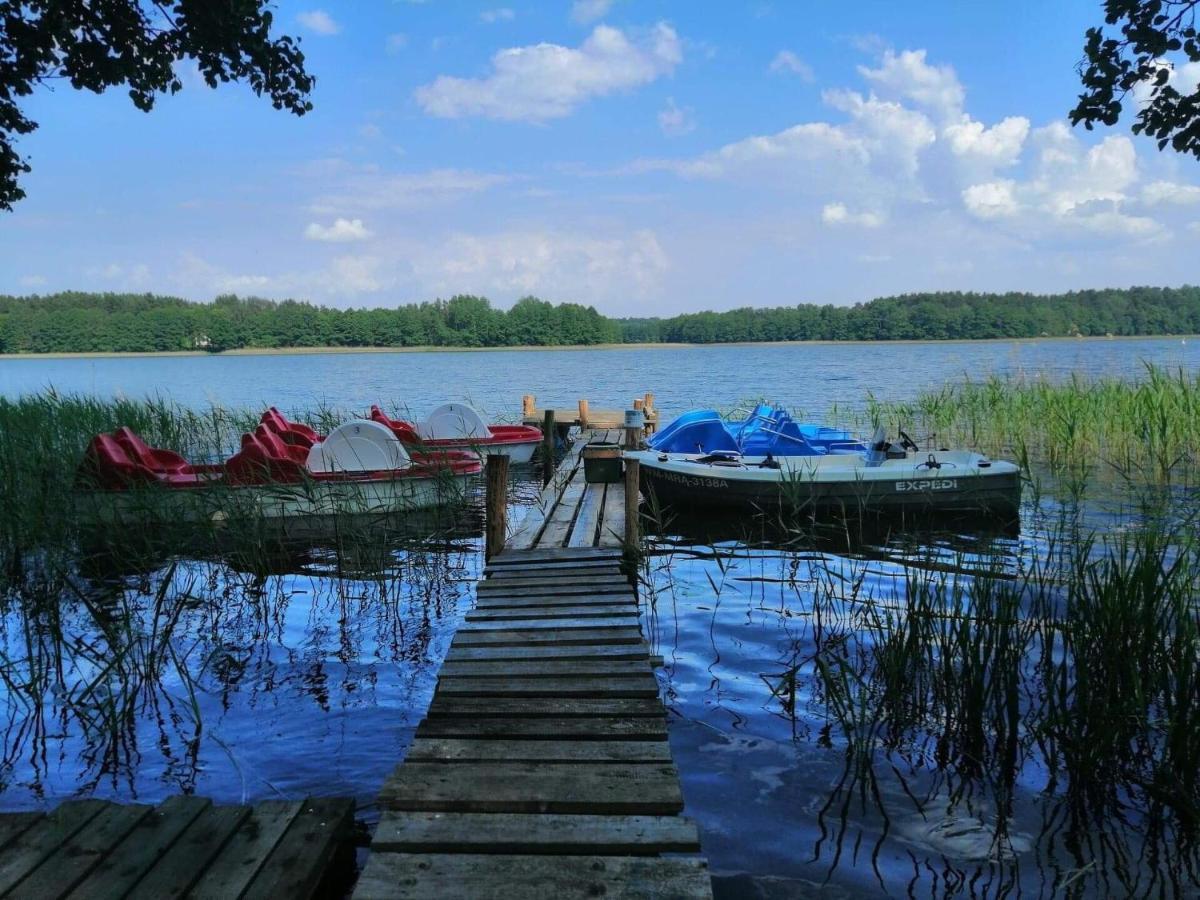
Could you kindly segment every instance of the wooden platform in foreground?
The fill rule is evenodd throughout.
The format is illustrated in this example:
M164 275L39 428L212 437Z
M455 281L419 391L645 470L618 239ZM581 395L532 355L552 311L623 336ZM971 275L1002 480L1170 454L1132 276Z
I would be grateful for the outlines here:
M0 896L7 898L156 898L179 897L208 898L275 897L304 898L343 894L353 870L348 864L340 881L330 874L346 852L352 864L353 799L311 799L300 802L268 801L255 806L218 807L202 798L177 796L157 806L117 804L98 800L67 801L51 813L15 813L0 815Z
M585 482L581 451L587 443L620 443L623 433L615 429L591 431L574 444L557 468L553 477L505 545L506 552L537 549L580 548L621 548L625 534L625 494L623 481L611 484L589 484Z
M477 589L477 603L451 645L430 710L418 729L406 759L384 785L379 798L383 813L354 898L710 898L711 884L695 824L680 816L684 802L667 740L666 715L643 636L637 594L623 570L622 549L604 543L608 503L624 512L623 485L583 485L577 449L560 466L543 509L533 511L503 552L490 559Z

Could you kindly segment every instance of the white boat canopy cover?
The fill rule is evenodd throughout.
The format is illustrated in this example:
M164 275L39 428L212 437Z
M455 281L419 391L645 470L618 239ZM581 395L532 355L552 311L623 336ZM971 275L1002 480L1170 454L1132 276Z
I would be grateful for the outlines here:
M306 463L309 470L315 473L373 471L408 469L411 465L411 459L403 445L388 428L374 421L360 419L347 422L337 427L322 441L313 445L309 452Z
M437 407L424 421L416 426L419 437L425 440L452 440L457 439L484 440L493 436L485 420L477 410L465 403L450 402Z

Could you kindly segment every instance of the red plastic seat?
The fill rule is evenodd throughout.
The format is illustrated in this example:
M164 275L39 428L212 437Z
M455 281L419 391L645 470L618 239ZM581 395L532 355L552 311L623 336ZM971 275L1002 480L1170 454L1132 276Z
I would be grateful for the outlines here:
M125 490L132 485L150 483L157 481L155 472L132 458L123 446L110 435L102 434L93 437L76 472L76 482L81 488Z
M376 405L372 405L370 411L370 419L389 428L402 443L411 444L421 443L421 439L413 426L407 422L399 420L394 420L389 417Z
M175 475L191 474L192 467L186 459L173 451L151 447L128 427L120 427L113 434L114 439L128 454L132 460L143 465L152 472Z
M300 423L291 422L274 407L270 407L260 418L260 423L269 430L278 435L287 443L302 446L307 449L322 440L322 436L308 426Z
M302 448L288 445L277 435L260 425L254 434L243 434L241 450L225 462L225 479L228 484L243 485L273 483L294 483L302 480L309 474L303 460L308 452Z

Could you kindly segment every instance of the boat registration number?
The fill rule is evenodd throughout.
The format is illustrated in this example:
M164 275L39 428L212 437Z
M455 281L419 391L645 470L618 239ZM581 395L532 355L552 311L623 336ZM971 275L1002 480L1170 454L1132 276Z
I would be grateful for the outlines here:
M728 480L688 475L674 472L662 471L658 475L663 479L672 483L692 487L717 488L729 488Z
M897 481L896 486L896 492L918 492L954 490L958 488L957 479L922 479L909 481Z

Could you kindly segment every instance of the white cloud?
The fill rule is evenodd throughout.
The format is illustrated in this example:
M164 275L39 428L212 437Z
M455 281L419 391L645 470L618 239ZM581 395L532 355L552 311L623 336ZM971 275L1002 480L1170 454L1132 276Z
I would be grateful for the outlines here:
M395 55L405 49L409 43L409 37L404 33L394 33L388 35L385 42L386 51L391 55Z
M682 136L694 130L696 126L692 109L678 107L673 97L668 99L667 106L658 113L657 120L661 131L668 136Z
M864 66L858 66L859 73L886 97L908 100L948 118L956 117L965 102L965 92L951 66L932 66L926 63L926 50L904 51L898 54L889 49L884 52L880 65L875 69Z
M682 59L682 45L675 31L662 22L637 42L620 30L599 25L577 49L546 43L503 50L493 56L491 74L476 79L439 76L434 82L418 88L414 95L425 113L442 118L483 117L493 119L538 122L566 116L587 100L644 85L672 72Z
M326 214L354 210L400 209L404 210L425 209L452 203L463 197L483 192L513 180L510 176L494 173L483 173L466 170L443 169L417 173L390 173L367 169L352 172L341 177L338 184L318 197L309 207L313 212ZM326 184L330 177L319 178Z
M923 113L905 107L899 103L881 100L873 95L866 98L853 91L829 91L824 94L824 100L832 106L849 114L855 121L874 159L883 162L893 161L908 176L915 175L919 166L918 157L921 151L933 144L937 137L933 124Z
M841 226L859 226L867 228L877 228L883 225L885 221L884 216L876 212L866 211L856 213L851 211L841 202L824 205L821 214L822 222L828 225Z
M317 223L310 223L305 230L304 234L307 239L316 241L329 242L347 242L365 240L371 237L372 233L365 226L361 219L336 218L332 225L324 226Z
M629 301L658 296L663 275L670 269L670 261L653 231L639 230L627 235L594 236L589 234L536 230L519 230L488 234L455 234L414 256L413 274L425 293L445 295L454 292L473 292L495 297L512 298L530 294L588 303L622 297ZM631 314L640 307L630 304L624 311Z
M602 18L609 12L613 4L613 0L574 0L571 9L571 20L579 24L589 24Z
M753 136L727 145L694 160L680 162L642 163L635 167L645 170L668 169L690 177L717 178L758 171L765 166L793 169L798 163L837 160L865 166L869 156L865 143L842 128L825 123L804 123L771 135Z
M792 51L784 50L778 53L770 64L769 69L772 73L784 73L798 75L802 81L810 83L816 79L812 68Z
M325 11L319 10L305 11L301 12L296 16L301 25L316 34L323 36L330 36L339 33L341 29L337 22Z
M1016 182L1011 180L999 180L969 186L962 191L962 199L968 211L982 219L1008 218L1017 214L1019 207L1015 196Z
M942 133L954 154L993 167L1005 167L1014 165L1018 161L1030 128L1030 121L1024 117L1008 117L990 128L964 114L959 122L946 126Z
M482 11L479 16L480 21L486 24L493 24L503 21L512 21L515 17L515 11L510 8L504 7L492 9Z
M1148 184L1143 187L1141 194L1142 202L1148 205L1187 205L1200 203L1200 186L1181 184L1169 181L1159 180Z

